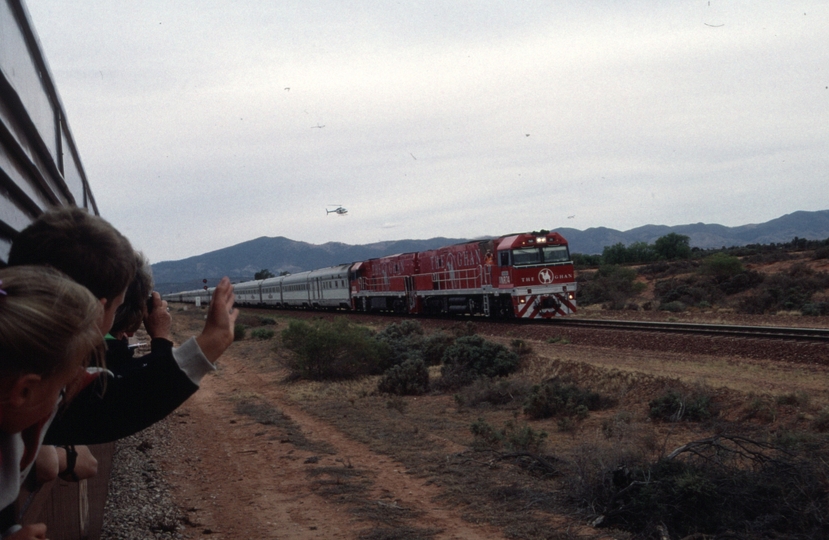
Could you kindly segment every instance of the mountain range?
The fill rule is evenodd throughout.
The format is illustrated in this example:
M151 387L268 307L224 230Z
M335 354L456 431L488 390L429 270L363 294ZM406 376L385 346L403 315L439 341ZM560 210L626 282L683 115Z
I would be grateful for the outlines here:
M157 290L163 293L201 288L204 278L212 286L223 276L227 275L234 281L250 280L260 270L267 269L276 274L283 272L296 272L385 256L392 254L426 250L464 241L467 239L438 237L425 240L408 240L388 241L362 245L352 245L334 242L317 245L281 237L261 237L246 242L200 255L176 261L164 261L152 265ZM700 223L676 226L648 225L624 231L601 227L580 230L571 228L553 228L568 240L571 253L600 254L605 247L621 243L627 245L637 242L653 243L657 238L673 233L689 236L691 246L705 249L753 244L766 244L788 242L796 237L812 240L829 239L829 210L809 212L798 211L761 224L751 224L734 227Z

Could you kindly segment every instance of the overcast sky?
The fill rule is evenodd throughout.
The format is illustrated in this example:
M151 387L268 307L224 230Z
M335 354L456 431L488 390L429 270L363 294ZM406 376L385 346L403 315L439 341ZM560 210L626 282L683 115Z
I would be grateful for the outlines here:
M829 2L615 1L423 1L25 0L54 77L100 212L155 262L185 258L263 236L282 236L318 244L333 240L356 245L384 240L446 236L467 238L557 227L628 229L648 224L673 225L701 222L733 226L763 222L797 210L829 209ZM325 215L331 204L345 206L348 216Z

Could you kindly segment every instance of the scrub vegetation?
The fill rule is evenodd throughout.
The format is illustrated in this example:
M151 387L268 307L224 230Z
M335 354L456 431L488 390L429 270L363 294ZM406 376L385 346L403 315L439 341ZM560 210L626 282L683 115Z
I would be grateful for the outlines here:
M660 238L653 246L637 242L628 246L619 244L605 248L602 256L572 256L577 265L579 288L577 299L580 306L598 305L611 310L662 310L676 313L692 309L726 308L744 314L772 314L782 312L796 312L806 316L829 315L829 272L815 269L827 266L823 263L829 256L829 239L822 241L809 241L795 238L791 243L704 250L688 248L688 237L680 235ZM760 272L754 268L776 263L780 268L771 272Z
M588 530L603 531L615 538L824 538L829 532L825 509L829 503L829 409L824 399L799 391L776 396L744 394L662 376L613 371L537 355L538 351L572 346L561 340L489 339L477 334L473 323L447 323L427 331L420 322L409 320L377 327L344 318L311 318L284 322L273 352L291 372L285 384L302 385L304 381L326 381L330 389L299 401L307 408L373 449L402 462L411 473L443 487L448 501L464 507L468 520L484 520L502 529L509 538L573 538L572 533L550 525L566 515L569 523L589 523ZM733 260L719 256L700 266L699 275L726 277L742 270ZM434 437L466 447L459 453L434 444Z

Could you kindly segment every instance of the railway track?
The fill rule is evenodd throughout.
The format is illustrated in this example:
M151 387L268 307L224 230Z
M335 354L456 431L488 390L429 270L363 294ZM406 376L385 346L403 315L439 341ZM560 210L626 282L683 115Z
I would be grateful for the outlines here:
M598 319L593 320L560 318L553 321L554 325L582 328L590 328L611 330L656 332L689 334L696 334L709 337L716 336L796 341L829 342L829 329L761 326L748 326L713 324L657 322L645 321L629 321Z

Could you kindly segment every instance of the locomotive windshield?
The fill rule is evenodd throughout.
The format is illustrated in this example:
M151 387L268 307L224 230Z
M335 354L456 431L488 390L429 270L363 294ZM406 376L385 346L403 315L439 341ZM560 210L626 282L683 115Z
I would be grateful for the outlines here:
M569 255L567 246L545 246L543 247L532 247L515 249L512 251L513 257L513 264L516 266L522 266L555 263L560 263L569 261Z

